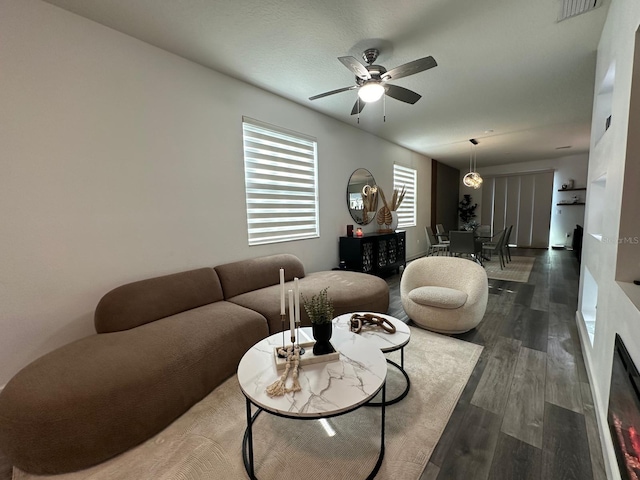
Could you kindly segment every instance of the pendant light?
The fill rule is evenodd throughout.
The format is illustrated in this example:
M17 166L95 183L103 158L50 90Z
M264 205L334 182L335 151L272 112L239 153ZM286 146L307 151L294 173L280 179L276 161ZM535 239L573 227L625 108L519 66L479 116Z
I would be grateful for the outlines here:
M476 189L480 188L483 182L483 180L479 173L477 173L476 168L476 155L475 148L478 143L477 139L470 139L471 144L472 144L470 156L470 161L469 172L463 178L463 184L468 187Z

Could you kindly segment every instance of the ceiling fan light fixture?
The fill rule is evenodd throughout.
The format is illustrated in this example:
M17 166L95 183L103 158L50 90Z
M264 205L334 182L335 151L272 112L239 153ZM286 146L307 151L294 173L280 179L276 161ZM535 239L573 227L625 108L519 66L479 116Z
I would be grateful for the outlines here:
M370 103L378 101L383 95L385 91L384 87L380 83L376 82L367 82L359 88L358 93L359 98L366 103Z

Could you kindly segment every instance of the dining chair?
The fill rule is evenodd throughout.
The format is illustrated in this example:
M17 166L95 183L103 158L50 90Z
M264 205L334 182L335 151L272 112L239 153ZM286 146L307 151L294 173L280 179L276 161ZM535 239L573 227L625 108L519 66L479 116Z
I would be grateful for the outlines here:
M475 233L472 231L449 231L449 255L458 256L464 255L482 265L482 243L475 238Z
M497 243L502 233L506 231L506 229L497 232L492 235L491 234L487 235L475 235L479 238L480 238L485 246L493 248Z
M510 248L509 244L510 240L511 232L512 234L513 225L510 225L507 230L505 236L505 238L503 242L503 251L505 258L508 264L511 261Z
M437 242L432 230L430 226L426 226L425 229L427 245L427 256L444 254L445 256L448 252L448 244L441 243Z
M482 244L482 253L489 253L489 258L492 258L493 254L497 254L499 258L501 270L504 268L505 264L504 247L503 249L504 241L507 232L507 228L498 234L498 240L494 243L488 242Z
M444 228L443 224L436 224L436 234L438 241L438 243L447 243L449 242L449 238Z

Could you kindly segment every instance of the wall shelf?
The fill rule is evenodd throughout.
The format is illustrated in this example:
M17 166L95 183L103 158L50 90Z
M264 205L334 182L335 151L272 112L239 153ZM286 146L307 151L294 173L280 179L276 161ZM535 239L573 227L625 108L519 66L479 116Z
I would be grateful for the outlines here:
M573 191L585 191L586 189L586 187L578 187L576 188L570 188L562 189L558 189L558 192Z
M585 205L585 202L577 202L575 203L558 203L555 205L560 206L579 205Z

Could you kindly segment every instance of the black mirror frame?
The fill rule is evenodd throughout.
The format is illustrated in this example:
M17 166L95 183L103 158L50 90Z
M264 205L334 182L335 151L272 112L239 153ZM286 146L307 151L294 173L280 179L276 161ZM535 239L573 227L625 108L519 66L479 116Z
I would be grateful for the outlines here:
M376 196L373 212L366 212L364 208L353 208L355 202L359 204L363 204L363 199L362 194L368 192L367 185L370 188L376 186L375 179L370 171L364 168L357 168L351 175L348 181L346 196L347 206L352 219L359 225L366 225L372 222L376 212L378 200ZM361 195L359 199L354 196L357 194ZM373 213L373 215L367 215L367 213ZM354 175L357 180L359 181L354 181Z

